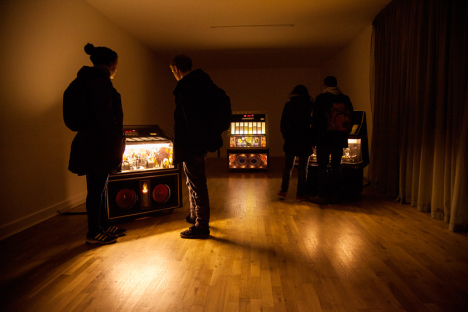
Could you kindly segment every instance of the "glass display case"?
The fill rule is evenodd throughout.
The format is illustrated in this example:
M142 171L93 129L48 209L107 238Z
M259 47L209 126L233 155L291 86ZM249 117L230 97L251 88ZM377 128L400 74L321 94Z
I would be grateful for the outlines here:
M366 167L369 163L369 156L368 141L367 128L366 115L364 111L353 111L353 126L351 131L348 137L348 148L343 149L342 164L345 168L349 168L362 169Z
M232 117L231 126L228 132L229 147L227 148L228 158L228 169L268 169L268 164L269 150L267 140L268 136L267 117L266 113L260 112L233 112Z
M150 170L167 169L174 168L172 157L173 150L172 141L156 136L140 137L131 137L135 134L135 130L129 130L129 133L126 132L126 146L122 161L121 172L141 171Z
M359 164L363 162L361 144L361 139L359 138L354 139L348 138L348 148L343 148L342 164Z
M178 208L182 206L181 181L181 168L173 163L173 145L171 136L156 125L149 126L124 126L126 145L120 168L116 173L110 175L107 190L107 210L109 219L124 218L143 215L157 211Z

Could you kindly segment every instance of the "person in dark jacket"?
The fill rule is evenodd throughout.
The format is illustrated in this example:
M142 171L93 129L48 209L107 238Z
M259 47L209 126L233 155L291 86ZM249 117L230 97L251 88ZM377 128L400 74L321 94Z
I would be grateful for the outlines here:
M85 51L90 57L94 67L83 66L78 72L77 76L85 79L86 83L85 91L90 114L88 125L83 129L78 131L72 143L68 170L81 176L86 174L87 182L87 191L86 206L88 221L87 243L94 244L107 244L116 242L116 237L124 235L126 230L109 224L106 215L106 191L108 175L119 167L125 147L125 141L123 133L123 114L120 95L113 86L112 81L116 72L118 58L117 53L107 47L96 47L88 43L85 47Z
M186 221L193 224L189 229L180 233L182 238L203 238L209 236L210 205L205 170L207 152L217 147L212 144L218 144L219 140L212 141L209 129L209 96L214 85L209 75L200 69L192 70L192 61L187 55L178 55L172 60L170 67L174 76L178 82L173 92L175 97L173 157L175 163L182 163L186 177L186 182L189 192L190 214L186 217Z
M307 88L302 85L297 85L290 94L290 101L285 104L282 115L280 126L284 141L283 151L285 152L285 163L283 172L281 189L278 195L281 199L285 199L286 197L292 172L294 166L295 158L298 157L298 179L296 197L296 201L303 201L308 199L305 193L308 168L308 163L309 157L312 153L311 134L311 116L313 105L313 100L309 95Z
M331 113L331 108L334 103L342 103L347 107L352 117L353 107L349 97L342 93L337 84L337 79L333 76L329 76L324 79L323 93L317 96L315 100L312 122L314 130L318 166L319 184L320 191L318 196L310 199L311 202L325 205L330 202L330 197L335 198L338 196L341 165L341 158L343 154L343 148L348 148L348 137L349 133L342 131L330 131L328 128L328 117ZM330 185L327 170L330 157L331 160Z

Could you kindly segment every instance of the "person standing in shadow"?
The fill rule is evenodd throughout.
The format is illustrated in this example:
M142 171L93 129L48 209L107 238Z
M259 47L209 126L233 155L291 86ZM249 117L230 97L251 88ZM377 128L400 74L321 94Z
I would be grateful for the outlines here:
M182 53L174 57L170 64L171 71L178 82L173 92L175 101L174 122L174 163L182 164L189 193L190 213L186 218L187 222L193 224L189 229L181 232L180 236L187 239L198 238L210 238L209 222L210 218L210 206L206 173L206 157L208 151L213 150L211 144L209 126L210 121L208 115L211 98L215 85L209 75L201 69L192 70L192 59ZM220 135L216 142L221 143L216 148L222 147L222 139Z
M81 105L80 110L84 112L79 121L78 132L72 142L68 170L80 176L86 175L87 187L86 209L88 221L88 232L86 238L87 244L108 244L115 243L117 237L125 235L126 229L120 228L110 224L106 215L106 191L109 173L113 172L120 166L125 146L125 140L123 132L123 113L120 95L113 86L112 81L116 72L118 60L117 53L106 47L96 47L88 42L84 49L90 57L94 67L84 66L78 71L77 76L64 93L64 118L67 125L67 121L77 116L67 116L66 107L78 101Z
M330 199L337 202L339 194L339 182L341 174L341 160L343 153L343 148L348 148L348 138L349 132L342 129L333 129L333 123L339 119L333 120L334 111L345 112L352 119L353 107L349 97L342 93L337 84L337 79L333 76L327 76L324 80L323 93L317 96L314 106L314 112L312 122L314 130L317 157L319 182L319 195L310 199L310 202L321 205L326 205L330 203ZM350 118L346 123L346 126L352 125ZM329 162L331 166L329 172L327 172Z
M280 126L284 141L283 151L285 152L285 161L282 179L281 189L278 194L280 199L285 199L287 195L289 184L293 169L296 157L298 158L298 178L296 196L296 201L304 201L308 199L306 195L306 185L308 170L309 157L312 153L311 134L311 115L314 102L310 96L307 88L303 85L297 85L290 94L290 99L285 105L282 114Z

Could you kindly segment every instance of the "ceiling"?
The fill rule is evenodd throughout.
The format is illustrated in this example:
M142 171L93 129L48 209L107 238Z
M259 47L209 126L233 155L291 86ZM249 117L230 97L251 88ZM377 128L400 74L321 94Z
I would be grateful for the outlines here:
M264 68L287 67L315 67L356 38L360 33L391 0L210 0L85 0L116 24L150 48L169 60L176 54L184 53L192 57L200 67L219 68Z

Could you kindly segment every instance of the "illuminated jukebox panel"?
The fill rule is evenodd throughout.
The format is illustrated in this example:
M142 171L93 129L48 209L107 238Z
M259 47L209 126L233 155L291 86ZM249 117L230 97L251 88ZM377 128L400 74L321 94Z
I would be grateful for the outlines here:
M107 191L107 210L109 219L138 216L161 210L178 208L182 206L181 191L181 169L172 163L172 142L170 136L157 126L124 126L126 141L126 148L123 156L120 173L110 174Z
M228 162L228 168L233 170L238 169L268 169L268 165L269 149L267 143L268 127L265 113L253 112L233 112L232 117L231 126L228 132L229 147L227 148Z

